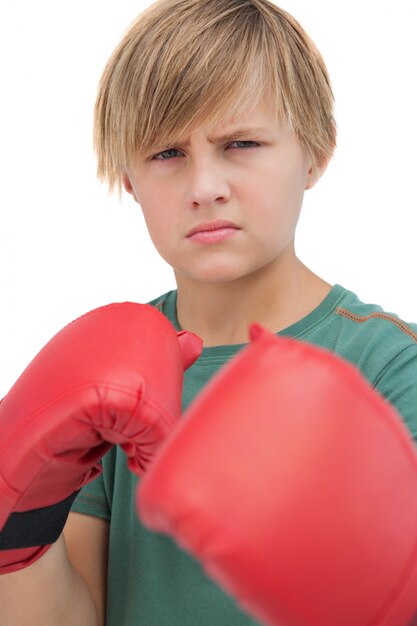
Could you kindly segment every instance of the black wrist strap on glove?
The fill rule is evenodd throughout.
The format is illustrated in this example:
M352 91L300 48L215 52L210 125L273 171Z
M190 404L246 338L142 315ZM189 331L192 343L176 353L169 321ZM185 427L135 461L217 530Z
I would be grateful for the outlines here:
M0 550L9 550L47 545L54 543L59 537L64 527L73 502L79 491L79 489L61 502L45 507L25 512L16 512L11 514L4 527L0 532Z

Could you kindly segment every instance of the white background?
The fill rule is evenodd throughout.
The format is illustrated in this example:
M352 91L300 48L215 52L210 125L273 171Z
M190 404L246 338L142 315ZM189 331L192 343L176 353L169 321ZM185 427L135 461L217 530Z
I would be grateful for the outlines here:
M0 7L0 176L0 395L4 394L34 355L55 332L78 315L106 303L129 300L145 302L175 287L171 270L152 248L138 206L130 199L111 198L95 179L95 164L92 148L92 114L97 84L106 61L130 23L151 2L136 0L74 0L64 3L53 0L2 0ZM336 282L356 292L365 301L377 303L408 321L417 321L417 300L415 295L416 237L416 167L417 111L416 72L417 50L417 3L413 0L392 0L335 2L331 0L284 0L279 4L300 21L322 52L332 79L339 135L336 155L318 186L306 193L296 246L301 259L328 282Z

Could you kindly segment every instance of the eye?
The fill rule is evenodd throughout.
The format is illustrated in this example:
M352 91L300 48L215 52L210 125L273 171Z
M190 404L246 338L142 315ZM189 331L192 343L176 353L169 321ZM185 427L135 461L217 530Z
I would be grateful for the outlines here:
M151 160L171 160L175 155L171 153L180 152L175 148L171 148L156 154L153 156ZM227 145L231 146L234 144L239 144L238 148L248 149L249 148L253 148L259 146L260 144L254 141L241 141L237 140ZM167 154L169 156L163 156Z
M152 160L168 160L171 158L169 157L162 156L164 155L170 154L168 153L178 152L178 150L174 148L163 151L157 154L152 157Z
M233 143L228 145L237 144L252 144L250 145L242 146L242 145L238 147L245 147L245 149L259 146L260 145L256 142L252 141L237 141L239 140L232 142Z

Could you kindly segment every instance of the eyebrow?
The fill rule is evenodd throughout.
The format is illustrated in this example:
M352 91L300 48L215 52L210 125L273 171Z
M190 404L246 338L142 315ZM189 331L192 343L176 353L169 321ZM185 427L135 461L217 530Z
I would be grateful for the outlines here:
M267 129L260 127L252 127L250 128L241 128L220 136L214 137L208 137L209 142L212 144L216 143L221 143L229 141L232 139L237 140L243 136L254 135L267 132ZM176 143L180 146L188 147L190 142L188 141L180 141Z

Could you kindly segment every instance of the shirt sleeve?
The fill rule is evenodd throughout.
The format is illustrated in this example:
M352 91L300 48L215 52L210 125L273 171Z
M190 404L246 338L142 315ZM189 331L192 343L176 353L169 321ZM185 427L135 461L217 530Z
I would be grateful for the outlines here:
M380 373L376 381L375 388L396 408L409 430L417 445L417 344L404 348Z
M93 481L82 488L73 503L71 511L93 516L108 520L110 520L111 514L109 504L106 495L103 472L98 476Z

